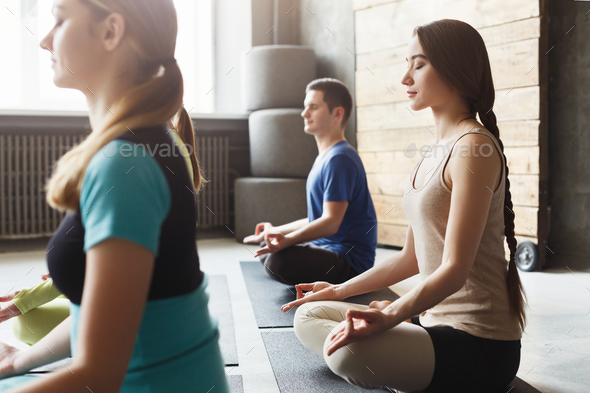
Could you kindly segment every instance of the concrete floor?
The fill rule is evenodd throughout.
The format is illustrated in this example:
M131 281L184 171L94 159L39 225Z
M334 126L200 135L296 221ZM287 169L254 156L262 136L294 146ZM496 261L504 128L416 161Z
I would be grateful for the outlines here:
M519 377L543 392L558 392L577 393L587 391L590 384L590 273L563 269L549 269L542 272L520 273L529 299L528 326L522 340L523 346ZM226 368L227 375L242 375L245 393L279 392L261 337L261 330L257 327L245 284L238 261L253 260L252 253L256 246L237 244L232 238L199 240L198 247L203 271L209 274L226 274L230 290L240 366ZM0 254L0 293L4 294L14 289L35 285L40 282L40 275L46 271L44 250ZM0 325L0 340L24 347L12 337L10 321ZM416 285L418 278L414 277L391 287L401 296ZM395 250L377 249L377 263L394 254Z

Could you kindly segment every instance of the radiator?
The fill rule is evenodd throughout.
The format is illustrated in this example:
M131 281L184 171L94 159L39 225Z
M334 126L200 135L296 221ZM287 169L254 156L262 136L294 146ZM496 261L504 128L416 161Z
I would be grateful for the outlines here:
M63 215L50 207L45 200L44 185L51 174L54 163L74 145L82 141L85 135L0 135L0 239L12 239L51 236L58 226ZM197 196L198 225L200 229L230 226L229 197L229 181L228 176L229 168L229 142L227 137L196 137L196 152L208 182Z
M4 239L49 236L56 230L63 215L57 211L49 207L45 200L44 186L52 171L53 165L58 159L74 145L78 143L83 139L85 135L0 135L0 238Z
M205 179L208 180L197 197L197 217L199 229L208 229L216 227L224 227L230 225L230 215L229 196L230 192L229 177L229 137L195 137L196 152L203 170Z

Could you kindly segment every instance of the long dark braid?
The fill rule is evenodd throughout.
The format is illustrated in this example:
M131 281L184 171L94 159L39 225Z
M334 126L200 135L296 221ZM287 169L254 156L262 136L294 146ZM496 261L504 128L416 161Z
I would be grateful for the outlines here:
M526 303L526 295L516 267L515 256L517 249L517 241L515 237L515 226L514 222L515 216L513 209L513 203L511 198L509 174L509 169L504 151L504 145L500 138L495 115L492 108L494 100L494 91L492 87L491 94L491 103L486 99L481 99L477 107L477 111L480 119L485 128L492 133L498 142L504 161L506 176L505 180L504 223L504 231L510 254L507 277L507 284L511 311L517 316L520 327L524 331L526 323L526 313L523 311ZM489 91L486 95L490 97Z

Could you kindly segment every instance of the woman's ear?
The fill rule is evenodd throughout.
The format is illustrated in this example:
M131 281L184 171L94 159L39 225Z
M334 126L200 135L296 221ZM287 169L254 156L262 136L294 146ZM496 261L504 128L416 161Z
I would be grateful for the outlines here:
M102 33L101 35L104 47L106 51L111 52L117 48L120 44L125 34L126 26L124 17L118 13L112 13L106 17L104 21L100 22L103 24L102 29Z

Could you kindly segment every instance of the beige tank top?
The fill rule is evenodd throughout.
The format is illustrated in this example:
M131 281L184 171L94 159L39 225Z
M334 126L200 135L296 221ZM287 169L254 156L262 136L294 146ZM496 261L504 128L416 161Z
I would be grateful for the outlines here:
M500 184L492 199L484 232L472 267L465 284L461 289L433 307L420 314L420 322L424 327L443 326L450 326L478 337L499 340L518 340L523 336L517 318L510 313L506 276L509 262L505 258L504 235L505 163L501 154L503 168ZM421 280L426 279L441 265L452 192L443 181L443 173L457 143L465 134L474 133L488 136L493 142L498 150L501 151L496 139L487 129L473 129L458 138L430 177L425 179L425 183L418 191L414 187L414 180L422 159L411 174L410 183L403 196L403 207L413 230L416 254Z

